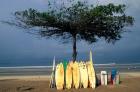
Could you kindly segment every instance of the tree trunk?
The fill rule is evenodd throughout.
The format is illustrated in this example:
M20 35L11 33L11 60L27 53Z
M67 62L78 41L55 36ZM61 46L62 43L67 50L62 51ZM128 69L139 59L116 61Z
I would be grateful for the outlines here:
M73 62L77 61L76 60L77 55L76 44L76 35L74 35L73 38Z

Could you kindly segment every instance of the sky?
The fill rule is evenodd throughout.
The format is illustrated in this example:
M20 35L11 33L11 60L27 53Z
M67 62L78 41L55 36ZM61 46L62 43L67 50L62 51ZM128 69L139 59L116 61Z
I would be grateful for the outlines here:
M71 60L72 58L72 43L66 44L62 44L59 40L41 38L40 36L32 35L25 32L26 30L5 24L4 24L0 22L0 66L21 65L48 65L52 61L54 56L55 56L57 61L67 60ZM139 6L140 4L140 0L97 0L99 1L93 0L89 0L90 3L106 4L110 3L121 4L125 4L127 5L126 14L129 15L133 16L135 19L134 25L131 27L126 28L126 30L130 30L132 32L128 32L121 34L123 35L121 40L117 41L114 45L106 43L103 39L91 45L87 44L87 43L82 41L77 43L78 56L78 60L88 60L89 58L89 51L92 50L94 63L113 63L111 62L120 63L140 63L140 30L139 32L140 26L140 10ZM14 19L13 15L12 14L16 11L21 11L29 8L33 8L39 10L39 11L43 11L47 10L47 0L1 0L0 3L0 20L9 20ZM58 5L60 3L59 0L57 0Z

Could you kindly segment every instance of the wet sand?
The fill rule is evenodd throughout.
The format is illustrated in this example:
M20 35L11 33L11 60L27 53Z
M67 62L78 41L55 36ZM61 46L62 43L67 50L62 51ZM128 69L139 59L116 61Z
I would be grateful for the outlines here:
M85 88L75 89L73 88L69 90L68 89L60 90L59 91L54 88L49 88L49 76L6 76L0 77L0 92L140 92L140 72L135 72L137 73L121 73L121 84L119 85L112 85L110 84L106 86L99 86L95 89L88 88L84 89Z

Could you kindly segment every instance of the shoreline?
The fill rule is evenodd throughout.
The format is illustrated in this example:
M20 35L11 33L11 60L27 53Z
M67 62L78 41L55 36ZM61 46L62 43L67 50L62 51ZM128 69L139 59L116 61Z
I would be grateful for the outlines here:
M15 76L11 75L13 76L0 76L0 80L7 80L11 79L12 80L31 80L35 81L42 80L49 80L50 78L50 76L46 75L25 75L19 76Z
M6 76L4 77L11 76L47 76L51 75L52 71L52 66L18 66L14 67L0 67L0 77ZM94 64L95 66L95 70L97 74L100 74L100 71L104 70L108 72L108 73L112 72L110 71L115 68L120 73L124 74L124 73L128 74L126 73L131 73L140 72L140 63L126 64L115 64L115 65L111 63L107 64Z
M49 80L50 79L50 75L9 75L11 76L7 75L5 76L4 74L4 76L0 76L0 80L13 79L25 80L29 79L27 80L37 80L35 79L40 80ZM119 73L122 79L123 78L127 78L136 77L140 77L140 72L121 72ZM97 73L97 76L100 76L100 73ZM110 75L109 72L108 75Z

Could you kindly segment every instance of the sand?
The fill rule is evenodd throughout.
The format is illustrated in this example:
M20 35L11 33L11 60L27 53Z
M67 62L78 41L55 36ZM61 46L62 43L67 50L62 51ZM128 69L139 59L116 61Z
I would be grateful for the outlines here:
M140 92L140 72L136 72L134 73L121 73L121 84L119 85L111 85L103 86L99 86L94 90L90 88L85 88L87 89L82 88L78 89L67 89L59 91L54 88L53 89L49 88L49 76L5 76L1 77L0 75L0 92Z

